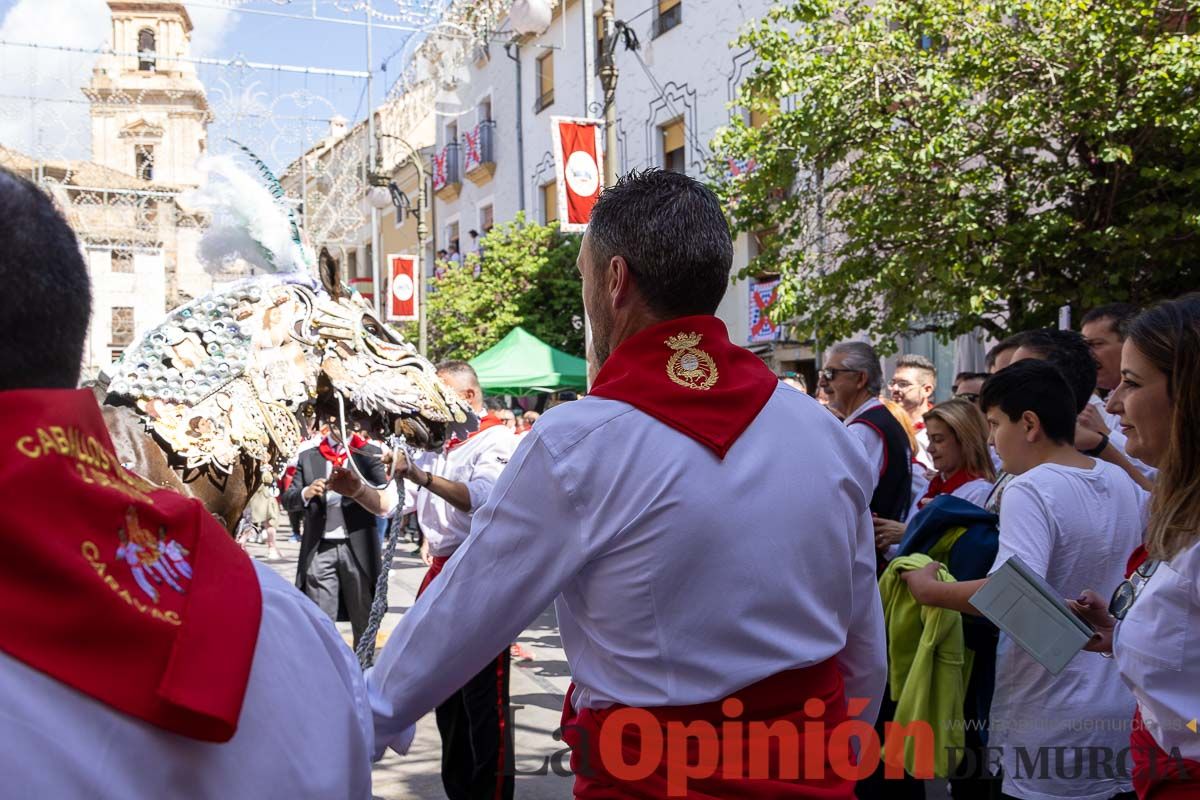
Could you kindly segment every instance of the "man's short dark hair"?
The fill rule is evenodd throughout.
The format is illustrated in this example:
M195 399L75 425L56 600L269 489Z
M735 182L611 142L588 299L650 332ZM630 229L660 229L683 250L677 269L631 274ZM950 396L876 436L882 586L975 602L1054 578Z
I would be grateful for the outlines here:
M1019 346L1032 351L1040 358L1055 365L1066 379L1074 394L1077 414L1082 412L1095 390L1098 366L1094 356L1084 337L1078 331L1050 329L1037 329L1020 334Z
M989 375L987 372L963 371L956 374L953 383L954 387L966 381L977 379L982 379L986 380Z
M669 317L714 313L728 288L733 249L728 224L717 197L701 183L682 174L653 168L620 177L615 185L604 190L592 210L588 230L595 269L617 256L625 258L639 291L653 312Z
M1005 339L999 342L986 352L985 361L986 370L992 370L1000 354L1018 348L1021 334L1016 334Z
M1139 309L1130 303L1117 302L1096 307L1087 312L1081 320L1081 326L1095 322L1107 320L1123 342L1129 323L1138 315Z
M27 388L73 388L78 385L83 357L83 349L91 314L91 292L88 271L74 233L49 196L29 181L0 167L0 325L5 339L0 351L0 390Z
M1074 445L1077 412L1073 408L1071 387L1061 371L1052 362L1028 359L1013 364L989 376L982 388L979 402L981 410L986 414L991 408L998 408L1012 421L1017 422L1026 411L1036 414L1046 435L1056 443Z

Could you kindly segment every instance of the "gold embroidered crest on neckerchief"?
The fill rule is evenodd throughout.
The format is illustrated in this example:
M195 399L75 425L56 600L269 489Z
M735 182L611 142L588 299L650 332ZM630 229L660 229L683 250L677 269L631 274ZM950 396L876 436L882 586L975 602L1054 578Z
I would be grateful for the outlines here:
M703 335L692 333L680 333L667 339L664 343L674 351L666 366L667 373L671 380L680 385L694 390L708 390L717 383L719 376L717 366L709 354L698 347Z

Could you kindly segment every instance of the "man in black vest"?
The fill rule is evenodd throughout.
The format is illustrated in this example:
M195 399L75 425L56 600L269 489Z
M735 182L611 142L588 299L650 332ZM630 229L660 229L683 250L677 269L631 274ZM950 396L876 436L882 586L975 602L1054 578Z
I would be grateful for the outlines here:
M828 395L830 406L843 415L848 429L862 444L870 462L875 466L878 478L870 506L875 516L900 522L905 521L911 504L912 454L907 434L901 424L879 400L883 379L880 361L872 346L862 342L843 342L833 346L827 354L825 366L819 373L820 385Z
M343 443L334 431L316 446L299 453L295 477L283 497L284 508L304 513L303 535L295 585L316 603L334 620L348 618L352 625L355 647L366 626L381 565L380 543L376 531L376 516L385 516L397 503L397 491L390 483L385 491L376 490L360 481L347 460L353 458L359 472L369 481L377 486L387 482L387 473L381 461L379 448L354 435L349 443Z
M892 542L878 524L879 519L904 523L912 503L912 451L905 428L879 400L884 380L880 360L872 346L862 342L841 342L828 351L824 368L818 372L820 385L828 394L830 407L844 416L847 429L862 445L878 477L870 503L872 513L877 519L876 531L877 565L881 571L884 564L883 553ZM858 800L921 800L925 797L922 784L908 776L901 780L884 780L882 765L872 775L857 784L856 793ZM882 733L884 724L894 716L895 704L886 692L875 728Z

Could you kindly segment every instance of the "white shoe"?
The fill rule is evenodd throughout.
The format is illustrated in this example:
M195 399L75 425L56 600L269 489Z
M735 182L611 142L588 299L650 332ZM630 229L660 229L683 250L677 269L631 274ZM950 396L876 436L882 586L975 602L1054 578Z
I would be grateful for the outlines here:
M283 558L280 552L277 548L271 547L268 552L268 560L282 560Z

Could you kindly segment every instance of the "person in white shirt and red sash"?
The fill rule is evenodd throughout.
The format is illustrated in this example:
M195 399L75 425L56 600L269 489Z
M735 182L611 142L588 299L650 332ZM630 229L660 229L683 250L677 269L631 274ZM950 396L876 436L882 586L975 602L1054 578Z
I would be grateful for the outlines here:
M474 369L464 361L446 361L437 366L437 376L451 388L480 416L480 426L463 440L451 438L442 454L424 452L409 463L403 453L395 453L396 466L406 477L402 514L415 512L424 537L420 552L429 569L418 591L418 598L436 580L448 561L470 533L473 512L483 506L516 445L516 437L497 415L484 412L483 392ZM509 679L510 651L507 647L435 709L442 745L442 781L449 800L510 800L513 795L513 734L509 721Z
M730 342L724 323L713 315L728 286L733 247L720 205L710 190L682 174L650 170L625 176L599 196L578 257L595 361L601 366L590 396L550 409L523 440L483 508L475 512L470 536L395 629L367 681L376 723L376 754L405 745L415 721L487 663L553 600L573 681L562 716L579 798L656 798L682 790L691 798L852 798L847 729L871 732L886 678L882 610L875 579L870 500L875 477L862 449L839 422L812 399L781 383L756 356ZM766 727L817 730L785 749L775 737L755 735ZM680 729L703 734L681 742Z
M77 388L92 300L80 246L49 196L29 182L0 169L0 322L6 334L0 357L0 489L5 508L0 520L0 695L5 699L0 721L0 766L4 796L18 798L138 797L371 798L371 731L363 679L353 655L317 608L267 567L251 561L201 503L150 483L120 464L93 391Z

